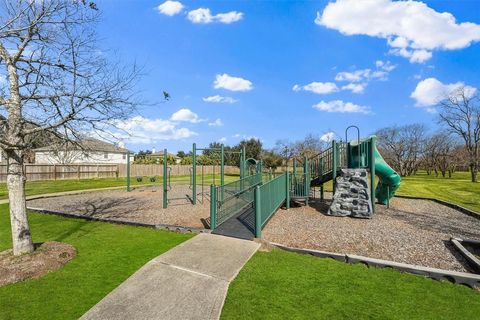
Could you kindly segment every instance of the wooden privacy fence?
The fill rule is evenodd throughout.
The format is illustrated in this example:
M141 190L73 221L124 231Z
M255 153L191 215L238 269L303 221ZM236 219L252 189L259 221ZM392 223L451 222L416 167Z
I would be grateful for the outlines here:
M126 164L35 164L24 164L26 175L28 181L74 179L105 178L126 177ZM131 164L131 176L159 176L163 175L163 166L156 164ZM190 165L171 165L171 176L186 175L190 175ZM220 174L220 166L204 166L203 170L204 174ZM0 182L6 182L7 172L7 165L0 165ZM225 174L239 174L239 168L234 166L225 166ZM202 166L197 166L197 175L202 175Z
M163 165L155 164L131 164L131 176L163 176ZM171 175L173 176L190 175L191 165L169 165L171 168ZM220 166L203 166L203 174L220 174ZM237 166L224 166L225 174L239 174L240 170ZM125 164L118 165L119 169L119 177L126 177L127 173L126 172L127 165ZM197 164L197 175L202 175L202 166Z
M58 165L50 164L26 164L24 165L26 176L28 181L47 180L76 179L99 178L108 178L117 177L118 173L118 164L56 164ZM0 165L0 182L6 182L7 172L7 165Z

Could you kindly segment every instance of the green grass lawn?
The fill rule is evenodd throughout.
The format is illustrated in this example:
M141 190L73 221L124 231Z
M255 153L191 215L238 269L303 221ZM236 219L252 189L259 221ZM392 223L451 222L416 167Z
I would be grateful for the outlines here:
M402 273L389 269L369 268L361 264L351 265L329 259L325 259L277 250L268 253L259 252L250 260L230 286L227 298L222 313L221 319L478 319L480 312L480 293L467 287Z
M80 190L114 187L126 186L126 178L97 178L95 179L65 180L30 181L26 182L26 191L27 195L33 195ZM142 182L138 182L135 177L131 177L131 185L133 186L146 184L151 185L162 185L162 178L158 177L155 183L150 182L149 177L143 177ZM177 184L186 184L190 183L190 176L171 176L171 182ZM209 185L215 181L215 183L220 185L220 178L217 173L214 180L212 174L206 174L203 181L205 185ZM8 197L7 188L5 183L0 183L0 199L5 199ZM230 182L239 179L239 175L225 175L225 182ZM202 184L202 179L201 175L197 175L197 185Z
M191 235L180 234L139 227L125 226L38 214L29 213L32 233L35 242L40 242L52 240L68 243L76 247L78 251L76 257L62 268L41 278L6 286L0 287L0 319L75 319L79 317L148 261L191 237ZM10 228L7 205L0 205L0 251L11 248Z
M419 172L417 175L408 177L403 177L400 188L397 192L398 195L403 195L421 197L435 198L457 204L480 213L480 183L474 183L470 182L470 173L466 172L457 172L453 174L452 178L443 178L440 176L436 178L434 175L428 175L424 172Z

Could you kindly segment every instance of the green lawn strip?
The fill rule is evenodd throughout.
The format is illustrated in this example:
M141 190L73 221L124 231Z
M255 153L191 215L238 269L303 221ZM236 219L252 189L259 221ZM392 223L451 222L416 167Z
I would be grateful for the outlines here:
M75 319L79 317L148 261L191 237L191 235L168 232L145 228L119 225L31 213L29 215L33 238L35 242L40 242L52 240L71 244L78 250L76 258L59 270L48 274L41 278L5 286L0 288L0 319ZM10 228L7 205L0 205L0 251L11 247Z
M93 179L67 180L30 181L26 182L26 192L27 196L34 195L81 190L126 186L126 178L97 178ZM131 186L134 187L137 185L153 185L162 186L162 178L158 176L156 182L150 182L149 177L143 177L141 182L137 181L136 177L131 177ZM190 176L171 176L171 182L175 184L190 184ZM217 173L214 180L212 174L206 174L203 179L204 185L209 185L212 183L220 184L220 177ZM8 197L7 188L5 183L0 183L0 199L5 199ZM225 175L225 182L231 182L239 179L239 175ZM197 185L202 183L202 179L201 175L197 175Z
M453 174L452 178L435 177L434 175L428 175L424 172L419 172L416 176L402 177L402 182L397 194L400 195L433 198L456 204L480 213L480 183L474 183L470 182L470 174L467 172L457 172Z
M269 253L259 252L250 260L230 286L221 319L466 319L477 318L480 311L480 296L478 292L464 286L441 282L388 269L369 268L361 264L351 265L332 260L286 252L276 249Z

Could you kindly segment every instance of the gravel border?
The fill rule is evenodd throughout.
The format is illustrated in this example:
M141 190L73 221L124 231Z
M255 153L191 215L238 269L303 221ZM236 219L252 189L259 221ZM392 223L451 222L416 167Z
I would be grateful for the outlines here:
M326 198L326 202L314 201L307 207L299 205L288 210L279 210L265 227L262 233L265 240L291 247L325 251L326 252L343 252L347 254L356 255L389 261L458 272L474 272L463 256L454 247L450 242L450 237L480 239L480 220L477 215L473 217L439 203L423 199L417 200L395 198L388 210L385 206L379 206L376 214L369 220L340 217L331 217L324 214L328 208L330 199Z
M474 245L478 246L480 243L480 241L476 240L464 239L455 238L451 238L450 241L455 248L461 253L473 269L478 273L480 273L480 260L466 248L463 244L469 245Z

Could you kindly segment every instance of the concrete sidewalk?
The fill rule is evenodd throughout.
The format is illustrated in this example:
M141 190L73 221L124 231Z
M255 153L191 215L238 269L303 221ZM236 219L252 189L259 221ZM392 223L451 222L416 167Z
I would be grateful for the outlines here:
M229 284L236 276L244 265L258 249L260 245L254 242L209 234L200 234L152 260L145 265L88 311L81 319L218 319L226 296Z

